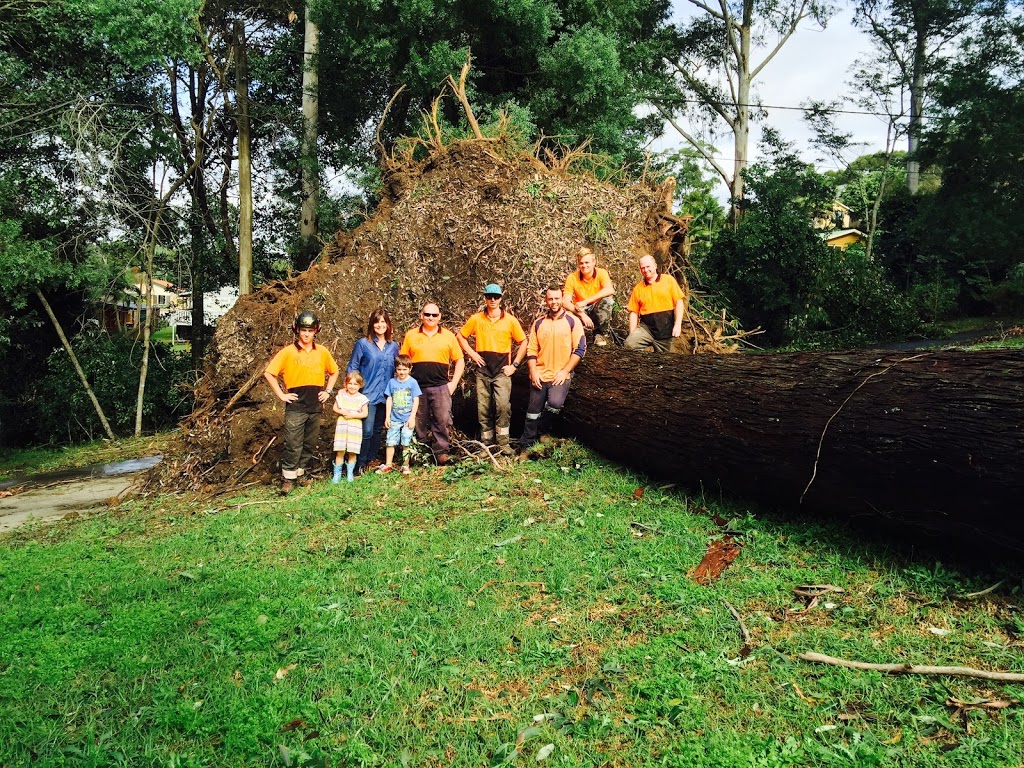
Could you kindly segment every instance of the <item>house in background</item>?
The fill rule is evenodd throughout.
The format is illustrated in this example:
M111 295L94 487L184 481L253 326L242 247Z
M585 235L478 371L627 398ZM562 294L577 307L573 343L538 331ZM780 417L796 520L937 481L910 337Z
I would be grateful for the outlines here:
M239 296L239 290L237 286L225 286L216 291L203 293L203 303L204 323L207 327L212 329L216 322L233 307ZM166 319L172 330L172 340L189 340L192 336L192 320L193 300L191 292L179 293L179 302L175 309L166 315Z
M843 250L847 249L850 245L867 243L867 235L856 227L860 222L853 220L851 208L838 201L832 201L831 210L822 213L813 220L813 225L815 229L819 230L826 245Z
M110 295L101 300L100 319L103 328L109 332L122 332L142 328L147 316L146 292L149 281L145 274L134 268L126 276L127 286L117 295ZM153 322L151 328L155 330L163 314L177 307L179 303L179 295L173 284L168 281L154 278L152 282Z

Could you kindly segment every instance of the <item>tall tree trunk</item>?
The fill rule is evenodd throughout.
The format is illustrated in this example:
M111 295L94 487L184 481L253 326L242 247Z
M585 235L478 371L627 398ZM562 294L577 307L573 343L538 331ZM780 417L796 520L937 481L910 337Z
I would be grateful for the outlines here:
M238 140L239 194L239 246L238 250L239 266L239 294L244 295L252 292L253 253L253 208L251 180L250 125L249 119L248 96L249 81L248 76L245 26L243 20L235 20L236 58L236 85Z
M117 440L111 428L103 410L62 328L51 306L41 291L37 288L34 293L41 303L55 330L97 414L105 433L110 440Z
M302 105L304 129L301 156L302 201L299 240L299 252L296 267L301 270L308 268L318 251L318 227L317 214L319 191L319 171L317 155L318 123L318 44L319 30L310 18L310 4L306 3L305 15L305 38L303 62L303 98Z
M734 228L738 226L740 213L737 203L743 199L745 183L743 173L746 169L749 146L750 120L750 95L752 82L751 67L751 44L752 4L748 1L744 6L744 21L738 31L737 74L736 122L734 128L734 166L731 192L732 200L732 223Z
M965 352L959 350L897 354L875 351L709 356L661 355L592 349L580 367L563 413L570 431L607 457L662 480L769 503L864 518L937 533L947 543L984 544L1024 552L1024 517L1016 513L1024 487L1024 353L1016 351Z
M192 266L191 270L192 284L192 317L191 354L194 367L200 370L205 352L206 342L205 309L204 302L207 274L205 234L200 213L194 207L189 217L190 242Z

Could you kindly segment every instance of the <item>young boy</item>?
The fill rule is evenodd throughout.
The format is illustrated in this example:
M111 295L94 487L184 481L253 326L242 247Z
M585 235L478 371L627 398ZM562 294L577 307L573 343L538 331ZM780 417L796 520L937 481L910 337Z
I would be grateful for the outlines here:
M377 469L377 473L382 474L392 471L395 449L400 443L403 448L402 455L402 474L407 475L411 474L410 463L410 448L413 431L411 424L415 424L415 418L422 392L416 380L411 377L412 361L408 355L398 354L395 363L395 377L390 380L385 389L387 398L384 425L387 430L386 442L385 463Z

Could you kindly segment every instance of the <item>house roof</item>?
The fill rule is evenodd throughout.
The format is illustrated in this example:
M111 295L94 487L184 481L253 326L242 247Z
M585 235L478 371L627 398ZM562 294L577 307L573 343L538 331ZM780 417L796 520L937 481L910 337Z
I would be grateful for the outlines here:
M847 229L841 229L828 232L822 233L822 237L827 241L841 238L850 235L854 235L866 239L867 235L858 229L854 228L849 228Z

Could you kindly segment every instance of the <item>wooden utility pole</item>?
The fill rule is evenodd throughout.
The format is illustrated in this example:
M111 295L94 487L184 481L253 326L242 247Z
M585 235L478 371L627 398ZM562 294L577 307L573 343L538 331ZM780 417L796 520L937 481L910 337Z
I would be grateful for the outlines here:
M240 19L235 21L236 71L236 90L238 138L239 198L239 294L244 295L252 292L253 270L253 207L251 177L250 127L248 98L249 78L248 80L246 36L244 21Z

